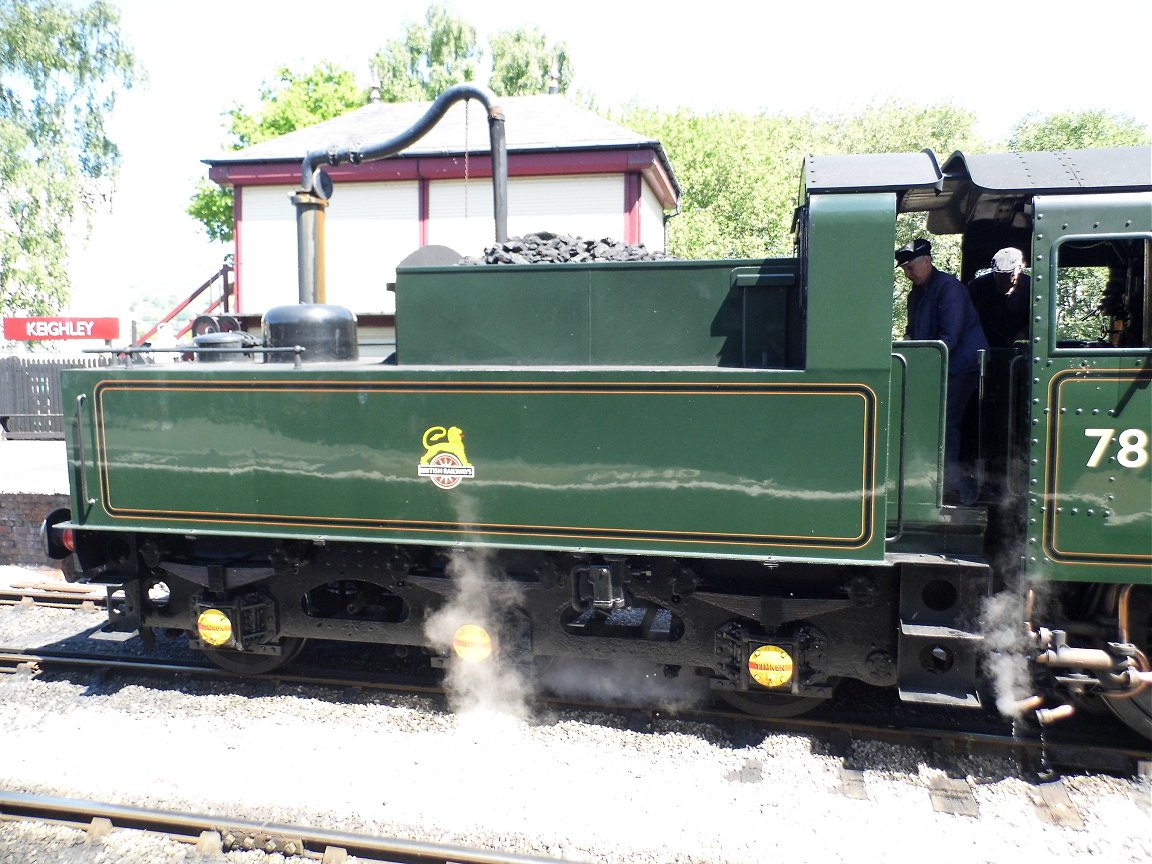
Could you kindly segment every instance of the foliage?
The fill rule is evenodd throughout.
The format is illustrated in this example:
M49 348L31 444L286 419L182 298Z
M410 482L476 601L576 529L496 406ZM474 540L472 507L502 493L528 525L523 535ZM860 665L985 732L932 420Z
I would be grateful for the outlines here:
M261 107L255 114L235 105L227 114L231 119L229 130L233 138L233 149L240 149L282 135L308 125L338 116L366 104L366 93L357 85L353 72L325 61L301 75L285 67L278 69L274 81L263 83L259 96Z
M119 151L105 131L105 120L113 110L119 88L130 89L136 77L135 57L120 37L118 10L102 0L77 8L63 0L0 0L0 313L53 314L66 302L70 289L67 262L68 238L78 223L106 198L119 163Z
M481 55L474 27L463 19L452 15L445 7L433 4L427 8L424 25L412 23L407 26L404 38L390 40L372 60L372 67L379 83L381 98L386 102L429 101L451 85L477 81Z
M808 154L907 152L929 147L946 154L973 141L974 116L951 106L915 107L889 103L844 116L814 116L749 115L736 112L697 115L684 108L669 114L634 107L623 110L618 122L661 141L682 187L681 214L670 224L669 251L678 257L779 256L792 254L791 230L802 160Z
M452 15L445 6L434 4L427 8L423 24L407 24L403 38L390 40L372 60L372 67L379 83L381 99L386 102L431 101L452 85L478 81L481 77L484 52L478 42L476 28L465 19ZM556 43L549 47L545 35L534 28L500 31L488 38L492 62L488 85L499 97L547 93L554 77L559 92L568 92L572 77L572 63L565 43Z
M681 212L668 224L669 253L687 258L787 256L793 254L791 232L800 166L805 154L913 152L929 147L943 159L957 149L972 152L988 149L974 134L974 115L951 105L917 106L888 101L851 114L831 116L812 115L791 117L734 113L696 114L686 109L665 113L631 106L615 117L622 124L661 141L682 187ZM1148 143L1148 130L1129 118L1093 111L1024 118L1015 128L1009 145L1018 150L1048 150ZM920 236L932 240L934 264L945 272L960 273L960 237L928 235L925 213L900 214L893 243L896 247ZM1099 292L1087 284L1069 287L1068 320L1092 321ZM893 280L894 334L899 339L905 327L908 280L897 270Z
M222 187L206 179L198 181L197 190L185 212L201 223L210 242L229 243L234 239L234 195L232 189Z
M438 5L430 5L422 23L408 24L402 39L392 39L370 60L381 100L387 102L430 101L453 84L478 80L483 53L478 45L476 31L471 24ZM366 93L356 85L353 73L326 62L301 75L286 68L279 69L274 80L260 88L260 108L253 113L237 105L227 112L230 150L240 149L346 113L366 103ZM545 36L533 29L498 32L492 38L493 65L491 87L499 96L547 92L554 70L561 93L571 84L572 65L566 46L560 42L548 48ZM203 225L210 241L231 243L234 231L232 190L201 180L186 212Z
M973 114L951 106L911 106L896 101L868 107L854 114L827 116L749 115L733 112L697 115L684 108L670 114L635 108L625 109L618 122L661 141L682 187L681 212L668 226L669 253L684 258L749 257L776 257L793 255L792 219L797 202L799 172L806 154L915 152L928 146L941 155L975 145ZM924 234L925 216L917 214L899 219L896 245ZM897 273L893 286L897 332L903 332L907 280ZM932 238L942 270L952 258L959 262L959 241L953 238Z
M559 93L565 93L570 89L573 72L571 60L565 43L556 43L548 48L545 36L534 28L498 32L489 38L492 55L492 71L489 86L498 96L514 96L547 93L554 82Z
M800 166L806 154L915 152L928 147L943 158L958 149L976 153L989 147L974 135L975 116L953 105L915 105L893 100L841 115L751 115L735 112L697 114L687 109L667 113L633 105L609 114L620 123L661 142L683 189L680 210L668 226L668 252L684 258L773 257L793 255L792 225ZM473 25L435 3L427 8L422 22L408 24L401 37L387 42L371 61L381 97L386 102L429 101L454 84L479 80L484 56ZM231 111L233 146L245 146L339 114L363 100L349 75L326 65L301 79L282 69L278 87L265 87L260 96L267 106L263 114L249 115L237 109ZM572 61L563 42L548 46L545 36L534 28L498 32L489 37L492 65L489 85L499 96L545 92L554 76L561 92L570 92ZM1010 144L1014 149L1054 149L1147 142L1149 132L1131 119L1096 111L1040 118L1030 115L1015 126ZM212 239L232 239L231 194L204 183L188 211L204 223ZM960 272L960 238L933 235L934 261L941 270ZM926 214L902 214L897 221L895 246L926 234ZM897 271L893 284L895 334L903 333L908 281ZM333 91L348 94L348 105L332 99ZM596 110L594 96L579 96L589 109Z
M1079 267L1060 268L1056 282L1056 340L1078 340L1088 342L1107 341L1108 329L1102 314L1102 301L1108 281L1107 268Z
M980 149L980 143L974 133L975 117L971 112L948 104L934 105L914 105L897 100L870 105L856 113L818 118L811 153L913 153L928 148L944 159L957 149L967 150Z
M787 254L790 224L783 214L788 208L784 190L795 190L794 172L802 153L791 145L791 121L780 118L755 117L735 112L699 115L682 108L670 114L631 106L617 119L624 125L661 142L682 187L680 212L669 224L669 252L679 257L694 258L754 257ZM793 179L781 182L790 173Z
M297 73L287 68L279 68L273 81L262 84L260 92L260 108L252 113L237 104L225 114L229 119L230 149L238 150L287 133L299 128L338 116L365 104L367 95L356 83L354 73L324 61L307 72ZM187 209L188 214L201 223L210 240L216 242L232 242L234 229L232 190L220 187L209 181L202 179Z
M1025 116L1012 128L1007 147L1014 152L1049 151L1064 149L1129 146L1152 143L1152 135L1147 127L1130 117L1113 114L1100 110L1079 112L1066 112L1043 116L1034 113Z

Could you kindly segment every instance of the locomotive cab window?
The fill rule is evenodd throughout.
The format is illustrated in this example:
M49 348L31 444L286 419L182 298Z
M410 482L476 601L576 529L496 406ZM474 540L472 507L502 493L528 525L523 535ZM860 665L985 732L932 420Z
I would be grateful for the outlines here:
M1053 319L1054 343L1057 348L1131 349L1152 347L1152 305L1147 300L1152 241L1145 237L1118 237L1066 241L1056 249L1055 306Z

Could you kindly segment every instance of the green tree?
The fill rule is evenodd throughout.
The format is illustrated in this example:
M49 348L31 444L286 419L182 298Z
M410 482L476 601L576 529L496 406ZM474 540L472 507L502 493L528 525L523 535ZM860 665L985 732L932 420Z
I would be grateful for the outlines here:
M974 145L974 115L951 106L917 107L888 102L846 115L749 115L737 112L697 114L687 109L666 113L630 106L617 118L623 125L661 141L682 187L681 213L669 223L669 251L678 257L783 256L792 254L792 222L802 161L806 154L914 152L928 146L943 155Z
M98 204L107 199L119 161L119 150L106 133L105 121L113 110L118 90L131 88L136 76L135 57L120 36L118 10L102 0L80 7L61 0L0 0L0 313L53 314L66 302L71 288L67 267L68 238L78 223L83 225Z
M366 92L357 85L353 72L324 61L308 72L297 73L287 68L279 68L274 79L263 84L259 95L260 107L254 113L238 105L227 111L230 149L238 150L287 133L299 128L338 116L366 104ZM234 232L232 191L205 179L201 181L187 209L188 213L202 224L210 240L220 242L232 242Z
M476 28L466 20L450 13L446 7L434 3L427 8L423 23L408 24L402 38L390 40L372 59L371 65L379 85L381 99L386 102L431 101L451 85L481 81L484 51L478 42ZM565 43L559 42L549 46L545 35L534 27L497 32L488 39L491 65L488 85L498 96L517 96L549 92L553 79L560 93L568 92L572 82L572 60Z
M686 109L668 113L630 107L617 119L624 125L662 141L682 188L681 211L668 225L669 253L683 258L778 257L794 255L792 225L801 167L806 154L915 152L928 146L943 157L958 149L980 149L981 143L974 136L975 115L949 105L923 107L891 101L845 115L751 115L735 112L697 114ZM942 270L959 263L959 242L957 238L933 237L935 258ZM897 228L897 245L926 233L924 214L901 215ZM893 283L895 333L903 333L908 282L898 272Z
M975 117L971 112L949 104L933 105L914 105L898 100L890 100L863 108L855 113L815 117L814 152L847 154L851 153L916 152L928 147L944 159L956 149L970 150L985 148L974 132Z
M763 257L789 254L791 215L804 141L811 139L811 124L802 118L755 116L734 112L699 114L683 108L671 113L629 107L619 119L622 124L662 142L682 189L680 212L669 224L669 253L686 258Z
M478 46L475 27L438 4L427 8L423 24L408 24L401 39L391 40L370 60L381 99L386 102L429 101L454 84L478 80L483 53ZM274 80L261 86L259 109L251 112L238 105L226 112L230 149L237 150L340 115L365 104L367 97L350 72L325 61L304 75L280 68ZM554 71L560 91L565 92L571 84L572 64L566 46L560 42L548 47L545 37L534 29L499 32L492 37L493 66L491 86L498 95L521 95L547 92ZM186 211L201 224L211 241L228 243L234 239L233 192L206 179L199 183Z
M374 57L371 65L379 83L381 98L386 102L425 101L434 99L442 91L455 84L473 82L478 79L481 54L474 27L463 19L453 15L444 7L433 3L426 11L424 24L411 23L406 28L404 38L391 40Z
M1065 149L1128 146L1152 143L1152 137L1147 127L1130 117L1099 110L1078 112L1062 112L1044 116L1033 113L1027 115L1014 125L1006 147L1015 152L1048 151Z
M545 36L534 28L498 32L489 38L489 44L492 55L492 72L489 85L493 92L500 96L514 96L547 93L554 82L559 93L566 93L570 88L573 74L571 60L565 43L556 43L549 47Z
M223 187L207 179L201 179L197 185L197 190L185 211L201 224L211 242L230 243L234 237L234 195L232 189Z
M365 90L356 84L354 73L325 60L307 72L297 73L287 68L278 69L275 79L262 85L259 96L261 108L253 113L236 106L228 112L233 148L240 149L282 135L308 125L338 116L365 104L368 98Z

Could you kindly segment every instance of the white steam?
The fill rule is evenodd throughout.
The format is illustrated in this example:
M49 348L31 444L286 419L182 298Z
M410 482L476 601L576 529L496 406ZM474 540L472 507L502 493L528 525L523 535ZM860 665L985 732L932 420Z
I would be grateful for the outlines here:
M489 553L482 550L458 550L453 553L447 569L455 587L455 593L447 604L432 614L424 624L425 634L436 648L449 656L446 684L450 707L459 714L470 713L502 714L521 719L530 718L530 686L506 652L501 650L501 636L509 613L518 603L520 595L515 585L495 572ZM493 637L494 653L487 661L463 662L452 650L453 637L458 629L465 624L480 625Z
M707 703L712 696L708 678L694 675L689 667L674 676L665 674L665 665L631 659L601 660L557 659L539 673L539 684L548 691L564 698L588 700L595 703L653 707L670 712L697 708Z
M1026 598L1029 585L1025 584L1019 588L1006 590L985 599L983 605L984 668L995 693L997 710L1005 717L1014 718L1020 716L1020 703L1034 693L1028 659L1031 649L1031 642L1024 627Z

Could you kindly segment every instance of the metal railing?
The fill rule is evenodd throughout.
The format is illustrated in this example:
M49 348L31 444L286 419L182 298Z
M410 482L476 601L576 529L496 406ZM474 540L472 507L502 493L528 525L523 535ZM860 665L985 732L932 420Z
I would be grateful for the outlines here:
M155 325L143 334L134 338L133 345L139 347L154 337L161 326L170 322L183 312L204 293L210 291L219 281L219 295L212 289L209 297L209 302L201 314L208 314L222 308L223 312L227 313L231 311L231 302L234 286L230 277L233 271L233 265L226 264L180 303ZM182 327L175 335L178 340L186 335L193 327L194 319Z

